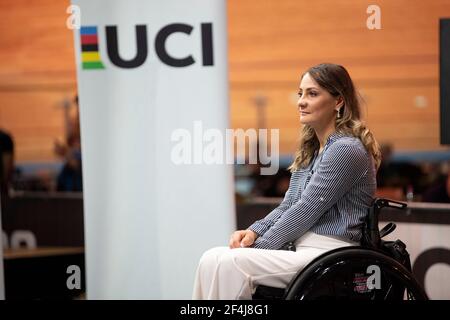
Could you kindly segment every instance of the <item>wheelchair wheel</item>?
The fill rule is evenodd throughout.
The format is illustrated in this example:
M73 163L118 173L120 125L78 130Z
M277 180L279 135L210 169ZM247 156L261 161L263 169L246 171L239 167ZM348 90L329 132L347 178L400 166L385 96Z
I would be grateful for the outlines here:
M285 299L290 300L408 300L428 300L427 295L408 270L400 263L383 253L370 249L358 247L344 247L326 253L312 261L308 266L297 274L291 282L286 291Z

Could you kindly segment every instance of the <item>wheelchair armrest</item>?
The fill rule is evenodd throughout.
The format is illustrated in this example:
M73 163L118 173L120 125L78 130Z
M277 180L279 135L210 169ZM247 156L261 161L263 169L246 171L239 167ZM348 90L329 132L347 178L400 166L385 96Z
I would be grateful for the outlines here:
M363 240L368 243L365 245L369 245L374 248L380 248L381 237L378 224L379 224L379 216L380 212L383 208L388 207L398 209L405 209L408 205L405 203L383 198L376 198L372 203L372 205L369 209L369 211L364 228Z
M373 202L372 207L376 210L377 214L382 208L387 207L399 209L403 209L407 207L407 204L405 203L389 199L383 198L376 198Z

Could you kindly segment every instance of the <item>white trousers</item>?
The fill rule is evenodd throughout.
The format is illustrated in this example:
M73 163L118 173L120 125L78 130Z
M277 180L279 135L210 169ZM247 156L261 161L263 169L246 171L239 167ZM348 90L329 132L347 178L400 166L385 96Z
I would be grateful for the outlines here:
M319 235L312 232L308 232L295 242L296 251L256 249L252 248L241 248L231 249L227 247L217 247L206 251L200 259L195 278L193 294L193 299L251 300L257 285L263 285L281 288L285 288L296 273L303 268L316 257L327 251L344 246L358 245L358 243L341 239L337 237Z

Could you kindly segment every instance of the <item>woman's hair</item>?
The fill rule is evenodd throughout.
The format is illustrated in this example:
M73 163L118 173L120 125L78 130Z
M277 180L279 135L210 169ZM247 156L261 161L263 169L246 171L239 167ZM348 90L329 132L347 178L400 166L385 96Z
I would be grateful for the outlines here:
M332 96L337 97L341 96L344 102L343 106L339 109L340 117L336 119L336 132L354 136L359 138L367 150L373 157L376 170L379 166L381 161L381 155L380 148L373 135L361 119L360 103L355 88L348 72L343 66L334 64L324 63L309 68L301 77L308 73L316 82L320 87L328 91ZM320 146L318 139L313 128L307 124L302 127L299 147L296 152L294 161L288 169L292 172L309 164L313 157L315 152Z

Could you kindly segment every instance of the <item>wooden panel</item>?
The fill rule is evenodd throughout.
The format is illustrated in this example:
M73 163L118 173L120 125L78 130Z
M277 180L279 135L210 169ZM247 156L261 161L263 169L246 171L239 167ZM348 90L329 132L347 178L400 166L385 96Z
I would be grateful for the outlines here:
M67 92L29 91L23 92L1 92L0 126L12 133L16 147L16 159L18 162L31 161L56 161L58 158L54 155L53 146L56 139L63 140L65 132L63 108L66 100L69 104L73 97L73 93Z
M24 75L42 73L50 80L53 74L69 74L74 80L75 72L75 63L73 39L73 31L65 27L68 15L65 10L70 4L70 0L2 0L0 4L0 46L0 67L2 80L10 74L20 74Z
M368 30L366 26L367 7L372 1L350 0L343 1L323 0L312 1L296 0L231 0L227 2L228 20L230 99L231 123L234 128L257 128L259 115L255 103L255 97L266 96L265 121L267 128L280 128L280 148L282 153L289 154L295 149L299 128L295 95L301 74L308 67L319 62L333 62L343 64L349 71L368 104L364 107L369 125L380 141L391 141L396 150L440 150L448 148L439 145L439 77L438 73L439 53L438 35L439 17L450 17L450 2L446 0L415 1L399 0L380 0L375 3L381 8L382 30ZM11 131L17 141L17 161L57 161L53 151L53 141L64 134L63 118L60 106L64 99L72 98L76 90L73 32L65 27L69 0L1 0L0 6L0 126ZM426 107L415 107L415 101L418 96L426 100Z
M311 65L322 62L333 62L342 64L347 68L366 101L364 108L368 124L380 142L392 142L396 150L436 150L449 149L439 145L439 119L438 34L439 18L450 16L450 2L434 0L425 2L395 1L376 1L381 8L382 30L367 30L366 25L368 1L327 1L321 0L312 2L288 0L282 1L256 1L228 2L229 17L230 65L231 90L242 94L231 96L233 125L243 125L244 121L237 120L242 111L255 106L250 98L257 94L267 96L266 121L268 127L281 128L280 145L281 153L289 153L289 145L296 142L299 129L298 115L295 110L295 93L301 73ZM426 107L417 107L415 99L425 100ZM256 116L248 123L256 123Z
M76 91L75 62L73 40L73 31L66 28L66 8L71 2L67 0L58 1L46 0L1 0L0 5L0 27L2 31L0 35L0 127L12 133L16 147L16 162L39 161L57 161L58 159L54 153L53 146L55 139L64 139L64 124L63 105L65 100L71 101Z

